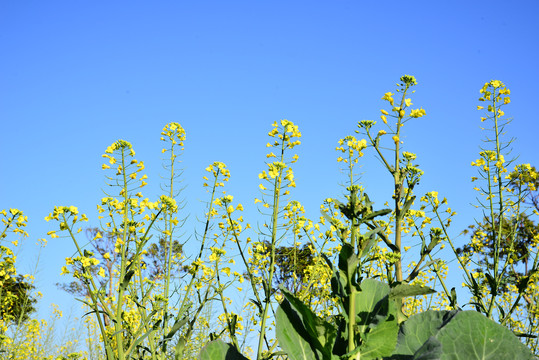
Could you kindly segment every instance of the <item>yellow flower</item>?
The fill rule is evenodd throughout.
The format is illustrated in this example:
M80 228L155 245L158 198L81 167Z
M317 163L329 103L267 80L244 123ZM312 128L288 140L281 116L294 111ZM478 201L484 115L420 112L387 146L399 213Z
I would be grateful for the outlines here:
M382 100L386 100L389 101L392 106L393 106L394 102L394 99L392 97L393 93L389 92L387 92L387 94L386 92L382 98Z
M399 137L396 135L392 137L392 138L396 145L399 143Z
M425 110L421 108L422 109L412 109L411 112L410 116L414 118L418 118L426 115L426 114Z
M104 254L103 257L104 259L109 260L110 258L110 253L108 252Z

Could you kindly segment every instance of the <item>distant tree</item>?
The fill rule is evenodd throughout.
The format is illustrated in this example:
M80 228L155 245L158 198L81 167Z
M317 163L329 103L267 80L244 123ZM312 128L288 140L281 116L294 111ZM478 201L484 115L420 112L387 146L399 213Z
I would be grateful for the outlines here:
M293 293L297 293L308 285L305 283L307 275L306 271L308 267L314 263L314 256L310 249L306 244L301 247L285 246L279 246L275 248L275 259L277 267L273 280L273 289L276 290L282 285ZM265 243L266 249L270 249L270 243Z
M2 282L2 287L0 291L0 297L2 300L0 306L0 319L5 322L18 323L23 322L28 320L30 315L36 311L35 305L38 300L30 294L35 288L35 286L27 281L21 274L17 276L8 278Z
M166 271L166 267L168 262L167 255L167 250L168 244L166 238L160 238L158 243L152 243L148 248L146 256L145 254L145 259L147 266L147 268L150 278L154 279L158 278L163 275ZM183 244L176 240L174 240L172 244L172 256L177 256L183 253ZM180 267L179 271L187 271L187 269Z
M539 225L533 221L525 214L521 214L518 222L505 219L502 224L502 236L500 244L500 256L504 261L510 255L513 259L513 265L503 284L505 289L508 284L515 283L516 279L528 274L529 263L530 259L529 246L533 243L535 235L539 234ZM494 244L499 225L499 219L493 225L489 218L485 217L482 222L475 225L471 225L463 233L470 234L472 238L481 239L484 251L480 254L481 258L478 259L476 271L482 271L487 268L492 268L493 264L494 250ZM474 252L474 248L473 241L456 250L461 255ZM513 242L513 230L516 229L516 234Z
M94 280L99 282L100 287L104 292L106 297L112 297L114 293L117 276L115 272L116 265L120 263L120 255L115 252L115 242L116 237L112 234L108 234L97 228L88 228L85 233L91 248L84 250L88 255L97 258L101 262L97 265L86 267L86 271L90 272ZM158 243L154 243L149 246L148 251L144 258L144 262L146 270L150 279L156 280L163 275L166 262L166 246L168 246L165 239L161 238ZM75 278L73 281L66 283L56 283L57 287L69 293L82 298L89 297L88 287L84 283L82 279ZM172 255L177 257L182 251L182 245L176 239L172 245L173 252ZM97 276L99 271L103 268L105 272L105 276ZM105 325L109 325L109 321L108 317L104 316ZM82 272L82 268L78 268L79 272Z
M506 276L502 279L500 291L507 291L507 285L518 285L519 281L525 277L529 276L530 261L534 262L530 257L529 247L535 242L535 238L539 233L539 224L535 223L526 213L521 213L518 220L506 218L502 219L502 235L500 243L500 258L505 261L509 255L512 259L512 264ZM480 223L470 225L463 233L470 234L471 241L462 247L457 249L457 254L461 255L474 253L480 256L477 262L476 272L484 272L485 269L492 269L495 250L495 242L501 219L495 218L493 222L491 217L485 216ZM523 199L523 203L533 207L537 213L539 210L539 194L537 190L529 193L527 197ZM513 178L509 186L514 190L518 189L520 183L533 183L538 190L539 186L539 179L523 178L524 179ZM482 252L477 252L476 250L479 239ZM534 166L532 173L536 171Z

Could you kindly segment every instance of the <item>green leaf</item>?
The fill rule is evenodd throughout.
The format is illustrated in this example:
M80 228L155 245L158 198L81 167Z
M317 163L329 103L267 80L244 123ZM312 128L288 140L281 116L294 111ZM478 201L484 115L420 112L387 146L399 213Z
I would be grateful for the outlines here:
M485 275L489 284L490 288L490 291L491 295L496 296L498 292L497 293L498 285L496 279L489 274L491 273L485 272Z
M181 336L176 345L174 348L174 359L176 360L180 360L180 358L183 354L183 350L184 350L186 344L186 340L184 336Z
M205 345L200 354L199 357L200 360L249 360L240 353L231 345L226 343L219 339L210 342Z
M159 345L163 347L163 351L166 347L166 343L171 340L177 331L187 323L188 319L187 317L183 317L182 319L177 319L175 323L173 325L170 330L163 338L159 343Z
M392 356L387 359L412 360L478 360L517 359L530 360L535 359L531 351L514 336L509 329L496 323L475 311L428 311L410 317L402 326L399 333L397 346Z
M359 258L363 257L368 254L370 250L378 241L376 235L380 233L384 228L382 227L378 227L362 235L363 240L364 238L359 254Z
M360 283L361 291L357 293L355 297L356 305L356 309L359 319L360 317L358 324L362 324L367 327L372 322L372 318L378 315L387 316L387 307L384 314L379 314L380 310L384 310L380 307L380 303L385 298L386 298L390 291L389 286L385 283L372 279L365 279ZM361 331L365 330L363 327Z
M275 315L276 321L276 335L279 345L288 355L289 359L294 360L303 360L322 359L322 354L309 343L310 337L302 323L302 322L299 316L290 306L288 300L284 300L282 304L278 308Z
M391 359L412 359L414 354L429 338L437 333L441 327L451 319L456 313L456 311L434 311L430 310L412 316L402 324L399 331L397 345ZM433 344L431 344L431 351L434 349Z
M392 287L389 293L389 299L401 299L406 297L431 294L436 292L436 291L428 287L423 286L415 284L414 285L403 283L399 283Z
M339 256L339 263L338 265L340 270L343 271L347 278L349 284L355 284L355 275L357 271L357 267L359 262L359 258L354 254L354 248L349 244L344 244L341 249Z
M412 197L405 201L405 202L401 210L401 218L405 216L406 213L409 209L413 203L416 197L417 196L412 196Z
M360 219L361 222L365 222L373 219L376 217L380 216L384 216L392 212L392 210L390 209L381 209L383 210L376 211L371 213Z
M396 346L399 327L395 317L391 319L387 319L378 324L363 336L365 341L360 347L361 357L362 360L373 359L378 359L382 357L391 355Z
M120 288L121 290L125 290L127 287L129 283L132 276L134 275L135 271L131 269L125 274L121 284L120 283Z
M455 288L456 287L452 287L451 291L450 302L450 306L455 308L456 306L457 308L457 294Z
M395 348L397 341L397 336L399 328L396 316L396 306L394 300L389 299L390 288L388 284L372 279L365 279L361 284L361 291L355 295L357 314L357 328L362 339L361 354L361 359L375 359L391 355Z
M486 360L509 359L534 360L535 358L529 349L507 328L499 324L479 313L475 311L462 311L457 314L418 350L413 359L418 360L432 359L426 356L425 349L437 342L441 343L442 355L436 359L444 360L454 359L457 360Z
M302 327L306 332L304 337L314 348L318 350L327 358L331 355L336 336L336 330L332 325L316 316L314 312L300 300L281 285L281 289L286 299L281 305L282 309L288 317L289 321L294 321L295 324L299 320L303 326Z

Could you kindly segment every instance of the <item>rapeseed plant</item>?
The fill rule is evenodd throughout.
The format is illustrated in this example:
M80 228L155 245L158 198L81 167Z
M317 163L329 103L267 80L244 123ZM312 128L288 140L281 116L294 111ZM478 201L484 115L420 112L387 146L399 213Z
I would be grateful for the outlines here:
M250 224L244 219L243 206L223 190L231 175L224 162L215 162L207 167L203 182L209 198L203 222L204 229L196 237L201 246L190 261L183 253L178 235L185 232L184 202L180 199L181 181L180 156L184 149L185 132L179 123L166 124L160 136L166 144L161 153L167 154L165 193L155 202L144 197L140 189L148 185L143 162L136 159L132 144L120 139L105 150L103 167L112 190L97 206L102 227L93 232L93 242L105 238L112 241L110 250L96 252L82 248L77 237L88 218L73 206L56 206L46 219L56 221L59 228L48 233L52 238L70 237L78 250L61 269L61 274L71 274L86 287L85 304L94 317L86 320L91 339L88 348L92 356L123 360L132 357L143 359L194 358L208 338L226 338L234 352L246 353L254 342L245 340L256 334L256 346L252 353L257 360L283 356L274 337L276 305L295 298L326 323L337 327L341 333L338 356L359 360L362 351L368 351L368 329L355 316L360 306L354 299L362 294L361 284L366 278L365 287L406 289L413 297L394 296L400 306L394 317L383 318L392 334L411 315L431 310L459 310L455 289L447 288L448 263L436 257L437 252L447 244L454 250L465 275L465 286L470 289L476 310L521 334L535 334L538 330L538 235L533 237L525 257L516 248L518 225L525 215L524 200L534 191L538 175L529 164L513 166L501 137L506 122L502 107L510 103L509 90L500 81L491 81L483 86L481 101L488 101L487 114L481 121L492 121L495 135L473 163L485 185L476 188L488 227L477 228L464 252L459 252L450 236L449 228L456 213L435 190L418 197L415 192L423 174L417 163L418 156L404 148L404 124L427 115L423 108L413 107L411 95L418 81L412 76L402 76L395 92L386 92L382 98L389 106L381 110L382 130L371 120L359 121L357 133L365 137L347 136L338 141L337 159L345 174L345 202L330 197L321 204L322 217L316 221L307 218L302 204L289 198L296 182L292 165L299 159L293 149L301 143L299 127L287 119L275 122L270 132L265 167L258 175L260 194L254 201L265 220L259 222L256 241L249 237ZM391 203L377 211L360 180L358 168L362 158L372 150L392 180ZM0 279L15 275L13 254L3 247ZM160 237L152 257L161 256L159 271L150 272L147 263L151 234ZM9 214L4 210L4 222L15 230L24 227L26 219L17 209ZM41 335L34 321L28 331L33 340ZM238 307L233 303L240 293L251 301ZM537 340L528 336L525 343L537 352ZM486 272L474 268L488 258ZM523 272L517 271L524 261L530 266ZM427 288L442 288L437 295ZM371 278L377 278L388 285L375 283ZM102 351L95 346L99 340L103 344Z

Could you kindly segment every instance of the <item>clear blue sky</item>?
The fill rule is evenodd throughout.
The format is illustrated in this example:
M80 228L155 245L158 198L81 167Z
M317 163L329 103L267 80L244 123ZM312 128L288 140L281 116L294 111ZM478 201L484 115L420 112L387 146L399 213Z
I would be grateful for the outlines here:
M298 150L300 159L295 168L298 189L292 195L306 206L309 215L316 219L322 199L342 194L335 149L338 139L354 132L358 120L378 118L384 92L393 91L401 74L414 74L419 82L413 104L425 108L428 116L418 119L405 128L405 149L418 153L418 161L425 174L418 193L437 190L458 213L453 229L455 237L479 214L469 205L476 197L469 179L476 173L469 163L476 159L482 135L477 107L480 87L487 81L500 78L511 90L512 103L505 112L514 118L507 134L518 138L513 147L521 162L539 164L536 154L539 40L539 1L520 1L509 4L505 1L332 1L112 1L0 1L0 208L20 207L29 217L29 238L18 258L20 272L31 272L37 256L35 241L53 228L43 220L55 205L76 205L91 218L89 225L97 225L96 205L102 196L104 175L100 168L104 149L120 137L133 143L139 160L145 160L150 185L144 194L155 197L159 194L160 148L159 134L166 122L177 121L188 131L184 157L186 196L193 218L204 212L200 200L206 199L201 180L206 166L214 161L225 161L233 175L227 190L243 203L255 224L257 218L253 200L258 194L258 173L264 168L267 134L273 121L286 118L298 124L304 137ZM53 239L42 253L36 282L45 296L40 306L46 309L52 301L67 309L73 301L55 287L65 257L73 255L74 247L67 239ZM378 162L368 155L364 163L364 185L380 207L391 194L391 185L386 173L376 171Z

